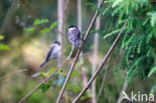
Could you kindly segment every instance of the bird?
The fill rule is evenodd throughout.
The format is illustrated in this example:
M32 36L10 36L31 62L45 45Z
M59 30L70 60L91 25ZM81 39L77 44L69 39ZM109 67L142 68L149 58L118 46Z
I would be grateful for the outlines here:
M74 25L70 26L68 29L68 33L67 34L69 42L73 44L75 46L79 48L81 44L81 33L78 27Z
M60 56L61 52L61 47L60 42L56 41L51 44L49 52L48 52L45 60L44 61L40 66L40 68L43 68L47 63L48 62L51 60L56 59Z

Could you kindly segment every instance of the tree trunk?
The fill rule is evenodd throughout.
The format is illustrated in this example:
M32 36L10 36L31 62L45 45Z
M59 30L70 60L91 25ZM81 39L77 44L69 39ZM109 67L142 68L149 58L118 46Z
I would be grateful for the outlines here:
M81 0L77 0L77 24L81 32L82 32L82 6L80 5L82 5L81 1L82 2ZM87 74L86 67L83 67L82 65L81 69L80 69L83 74L81 75L82 81L83 85L82 83L83 87L85 87L88 81ZM83 56L80 56L80 62L84 62L84 60ZM84 54L82 53L82 51L80 55ZM81 35L82 35L82 34L81 33Z
M94 61L92 63L92 76L95 72L97 67L98 51L98 46L99 34L97 33L95 33L94 38L94 45L93 58ZM96 80L94 80L93 84L92 82L91 91L92 99L92 103L97 103L96 100ZM98 30L100 29L100 16L98 16L96 20L95 29ZM98 0L98 5L100 2L100 0Z
M65 34L66 32L65 31L67 18L68 12L68 8L69 0L58 0L58 34L57 38L61 45L61 54L59 58L58 59L58 67L59 67L63 64L64 58L64 44ZM65 77L63 77L60 75L59 74L58 80L59 82L59 79L63 78ZM63 99L62 101L64 101Z
M57 37L59 38L57 38L60 43L61 43L61 48L62 46L61 51L61 55L58 60L58 65L60 66L62 64L63 60L64 56L63 58L64 50L64 45L65 31L66 23L67 19L68 11L67 12L68 8L69 0L65 0L61 1L63 0L58 0L58 36Z

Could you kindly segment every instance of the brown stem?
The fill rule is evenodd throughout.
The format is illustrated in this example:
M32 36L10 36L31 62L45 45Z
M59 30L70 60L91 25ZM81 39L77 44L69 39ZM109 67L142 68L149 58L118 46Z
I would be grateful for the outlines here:
M89 81L87 85L86 86L74 100L72 103L76 103L78 101L83 94L84 96L84 94L88 89L94 80L102 69L103 67L106 63L106 62L110 56L114 49L114 48L117 44L120 39L121 36L123 32L123 30L125 27L127 23L127 21L122 28L120 32L116 38L114 42L110 48L107 53L104 57L102 62L96 70L96 71Z
M64 64L69 60L67 59L66 59L61 66L56 69L55 72L54 72L46 78L43 80L38 84L26 95L17 103L23 103L28 97L32 95L32 93L36 91L41 85L50 80L50 78L54 76L55 73L61 71L59 70L63 70L60 68L62 68Z
M91 31L91 27L92 28L94 23L95 23L96 18L99 12L100 11L96 11L89 26L86 33L84 37L84 40L81 45L75 57L70 69L69 70L65 81L61 90L57 99L56 103L60 103L61 98L64 92L66 87L71 75L78 60L79 56L81 52L81 50L88 36L90 31ZM103 2L103 0L102 0L99 6L99 8L102 6Z
M122 101L122 97L123 95L122 93L124 90L125 92L128 86L128 84L127 77L126 77L121 91L119 97L117 101L117 103L121 103Z

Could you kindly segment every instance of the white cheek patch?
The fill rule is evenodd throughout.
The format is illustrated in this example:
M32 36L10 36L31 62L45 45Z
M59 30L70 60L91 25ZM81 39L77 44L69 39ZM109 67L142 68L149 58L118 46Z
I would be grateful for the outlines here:
M75 28L74 26L73 28L69 28L69 32L72 32Z

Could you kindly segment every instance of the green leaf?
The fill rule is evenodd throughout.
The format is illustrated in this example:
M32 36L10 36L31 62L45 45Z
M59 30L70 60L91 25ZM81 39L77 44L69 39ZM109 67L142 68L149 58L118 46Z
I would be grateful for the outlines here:
M151 17L149 18L151 19L150 22L152 27L154 27L154 26L156 23L156 12L150 12L146 14Z
M73 71L73 74L72 72L71 77L75 77L80 75L81 73L77 71Z
M48 23L50 21L47 19L37 19L34 21L34 25L38 25Z
M152 68L148 75L148 77L151 77L155 72L156 74L156 66Z
M42 77L46 77L50 74L46 73L41 72L40 75Z
M4 36L0 35L0 40L3 40L4 38Z
M34 27L29 27L31 28L27 28L26 31L26 32L31 33L35 31L37 29Z
M118 33L119 31L120 33L120 29L116 29L118 30L113 31L110 33L106 34L103 38L105 39L113 35L114 34Z
M41 87L42 92L45 92L50 88L50 84L42 84Z
M49 75L55 72L56 71L57 67L56 69L54 68L53 68L49 70L48 73Z
M53 29L58 26L58 22L53 22L55 23L51 23L50 28L51 29Z
M4 44L0 44L0 50L10 50L9 46Z
M40 24L40 19L37 19L34 21L34 25Z
M42 33L40 34L44 34L47 33L51 31L49 28L45 28L40 31Z
M125 1L123 0L115 0L115 1L112 6L113 8L120 4L122 1Z
M68 90L74 92L75 93L79 93L83 88L76 86L71 85L73 84L68 84L67 87Z
M57 70L53 68L51 69L46 73L42 72L38 72L32 75L33 79L35 77L41 76L42 77L46 77L52 74Z

